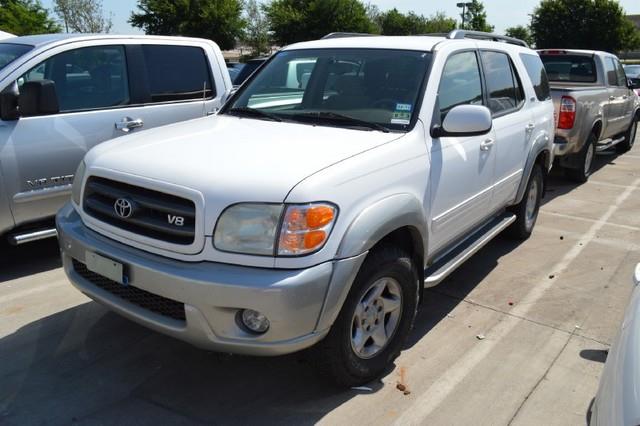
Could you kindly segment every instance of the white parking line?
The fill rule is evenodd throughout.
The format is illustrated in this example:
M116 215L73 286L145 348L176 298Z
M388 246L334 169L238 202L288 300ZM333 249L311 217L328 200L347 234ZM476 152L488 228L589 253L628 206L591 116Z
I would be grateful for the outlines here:
M423 424L425 420L447 397L480 362L522 321L515 317L526 317L532 307L556 281L548 278L551 273L558 277L573 262L622 204L640 184L640 179L636 179L633 184L617 197L614 203L589 229L551 270L543 275L538 284L533 286L532 290L515 306L503 320L485 333L487 339L477 345L440 375L438 379L427 389L419 394L413 402L396 421L396 425Z
M543 210L539 210L541 214L559 217L573 220L591 223L598 223L599 220L580 217L578 216L570 215L554 212L548 212ZM613 223L608 221L603 224L605 225L633 231L640 231L640 227L635 227L635 226ZM629 187L630 191L638 188L635 187Z
M590 179L588 182L589 184L593 184L615 188L620 188L625 189L630 187L629 185L625 185L617 184Z

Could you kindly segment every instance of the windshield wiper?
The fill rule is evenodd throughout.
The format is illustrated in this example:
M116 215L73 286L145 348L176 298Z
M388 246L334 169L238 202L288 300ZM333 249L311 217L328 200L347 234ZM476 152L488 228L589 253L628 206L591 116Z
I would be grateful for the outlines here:
M283 120L274 114L266 112L261 110L248 107L235 107L225 111L233 115L244 116L251 116L265 118L274 121L280 122Z
M311 112L295 114L293 117L313 118L320 120L347 124L359 127L364 127L386 133L390 132L390 129L380 124L359 119L345 115L326 111L322 111L318 112Z

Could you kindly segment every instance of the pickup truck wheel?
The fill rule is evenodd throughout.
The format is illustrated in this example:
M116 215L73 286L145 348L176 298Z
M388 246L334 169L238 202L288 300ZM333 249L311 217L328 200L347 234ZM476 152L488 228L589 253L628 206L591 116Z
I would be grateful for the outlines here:
M638 119L637 115L633 120L629 128L625 134L625 140L622 142L616 145L616 151L619 153L624 153L628 151L633 147L637 133Z
M339 385L348 387L360 385L371 381L380 376L392 363L399 354L413 325L418 304L418 274L410 256L401 250L390 246L382 246L369 254L358 274L340 313L326 338L311 351L315 362L321 372L329 376Z
M520 203L510 209L516 216L515 222L508 228L508 232L511 237L518 239L527 239L531 234L536 223L541 202L541 199L544 188L544 181L542 169L537 163L533 168L527 186L526 191Z
M578 155L578 168L574 169L565 169L565 173L568 178L579 183L586 183L592 172L593 166L593 161L595 157L597 137L596 135L592 133L586 143L582 150Z

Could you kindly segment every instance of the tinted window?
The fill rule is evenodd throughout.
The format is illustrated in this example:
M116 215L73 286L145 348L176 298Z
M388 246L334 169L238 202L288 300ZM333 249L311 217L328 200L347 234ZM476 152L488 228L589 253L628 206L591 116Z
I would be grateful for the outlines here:
M114 107L129 104L129 92L125 53L123 46L98 46L71 50L54 56L37 65L17 80L20 87L25 81L30 81L46 79L54 82L61 112Z
M247 114L247 108L265 113L272 118L311 124L354 128L368 130L378 124L393 130L406 131L415 115L431 54L426 52L383 49L302 49L279 52L241 87L232 102L227 103L222 113L231 114ZM246 117L262 119L266 116L254 113Z
M539 56L527 54L519 54L522 60L528 75L533 85L536 96L539 101L550 99L550 91L548 79L544 66Z
M152 102L161 102L209 98L215 96L212 84L205 52L198 47L178 46L142 45L142 47L146 63L149 86Z
M0 43L0 70L1 70L10 63L12 62L32 49L33 49L33 46L18 44Z
M597 76L594 59L590 56L572 55L540 55L546 69L547 74L550 81L569 82L596 82Z
M442 120L451 108L458 105L469 104L480 105L483 103L481 82L479 66L475 52L463 52L455 54L448 58L443 70L438 93L438 97L441 115Z
M608 85L613 86L617 86L618 84L618 80L615 63L614 62L611 58L606 58L604 62L605 62L605 73L607 77L607 79Z
M627 85L627 78L625 72L625 71L622 66L618 60L614 60L615 66L616 64L617 80L617 85L622 87L626 87Z
M489 96L489 107L494 115L517 108L523 100L522 90L508 55L500 52L482 51L481 54L487 89Z

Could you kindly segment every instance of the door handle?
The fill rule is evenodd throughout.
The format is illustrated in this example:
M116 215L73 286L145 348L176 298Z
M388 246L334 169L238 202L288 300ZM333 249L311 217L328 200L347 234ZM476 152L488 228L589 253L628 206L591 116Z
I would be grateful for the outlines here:
M142 127L144 124L142 119L133 119L129 117L125 117L120 121L115 123L115 128L125 133L129 132L133 129Z
M612 101L616 99L616 97L614 96L609 96L609 100Z
M535 124L531 123L529 123L526 127L526 131L529 132L533 131L535 128Z
M489 139L485 139L480 145L480 149L483 151L488 151L493 145L495 141L491 138L487 138Z
M629 96L627 95L623 95L622 98L623 99L625 100L628 99Z

